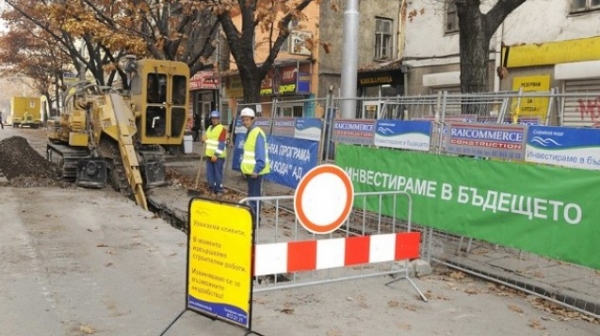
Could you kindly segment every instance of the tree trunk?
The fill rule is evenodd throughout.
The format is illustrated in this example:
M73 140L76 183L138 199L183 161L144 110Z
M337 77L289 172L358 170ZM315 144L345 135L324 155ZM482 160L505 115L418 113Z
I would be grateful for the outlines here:
M470 0L464 1L457 1L457 9L459 17L460 40L460 49L461 93L467 93L488 92L488 76L489 46L491 35L486 34L485 16L480 10L478 5L473 5Z
M254 103L258 103L260 100L260 95L261 81L264 76L260 76L258 69L256 67L253 72L251 69L240 68L239 71L243 89L243 101L245 104Z
M527 0L507 0L497 1L493 7L485 14L480 11L480 7L482 0L452 0L456 3L459 20L460 39L459 37L460 52L461 93L469 93L488 92L488 88L489 74L488 73L490 48L489 47L491 38L505 18ZM463 102L462 112L469 114L486 114L486 104L473 104L472 99L470 103Z
M488 92L488 76L489 46L491 35L486 34L486 18L479 8L479 1L467 0L457 1L457 10L459 17L459 22L460 36L459 40L460 52L460 70L461 92L464 94L471 93ZM472 99L467 99L469 101L462 101L462 114L469 114L484 115L487 113L485 104L473 104Z

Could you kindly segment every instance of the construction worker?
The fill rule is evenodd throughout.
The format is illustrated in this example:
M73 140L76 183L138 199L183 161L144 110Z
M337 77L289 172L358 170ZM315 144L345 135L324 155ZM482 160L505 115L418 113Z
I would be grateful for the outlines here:
M223 171L226 154L226 146L227 132L224 126L220 122L220 114L217 110L210 113L210 118L211 124L208 128L204 136L204 140L206 144L205 156L207 160L206 172L208 184L211 192L215 194L219 197L223 194Z
M267 148L268 148L266 136L262 129L254 125L255 117L255 112L250 108L243 108L240 113L243 126L247 128L246 139L244 144L241 165L241 172L247 177L248 189L248 197L261 197L261 187L262 177L270 172L270 166ZM250 200L249 204L253 212L253 216L256 220L255 225L260 225L260 202Z

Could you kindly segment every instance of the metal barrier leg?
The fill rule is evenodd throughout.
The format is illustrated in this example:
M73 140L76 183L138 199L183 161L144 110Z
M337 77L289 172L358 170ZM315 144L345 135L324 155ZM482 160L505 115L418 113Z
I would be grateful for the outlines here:
M406 279L417 292L424 302L428 302L428 300L427 298L418 287L412 280L408 275L408 271L407 269L407 274L403 277L398 278L390 281L384 284L386 286L388 286L401 280Z
M463 236L460 237L460 238L456 252L456 255L460 255L463 242L465 237Z
M162 336L166 334L167 332L178 320L187 310L187 308L185 309L179 313L177 317L161 332L160 336Z
M411 278L408 277L406 278L412 286L418 293L423 300L424 302L428 302L428 300L426 296L421 292L417 285L413 282Z
M432 255L433 233L433 228L431 228L429 229L428 240L428 257L427 261L430 262L433 257Z

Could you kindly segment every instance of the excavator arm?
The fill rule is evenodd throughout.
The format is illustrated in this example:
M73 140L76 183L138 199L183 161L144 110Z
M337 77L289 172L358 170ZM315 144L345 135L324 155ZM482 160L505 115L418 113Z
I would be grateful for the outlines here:
M107 95L107 102L110 102L110 107L114 116L117 128L116 141L118 142L121 158L126 176L137 203L146 210L148 210L147 203L143 187L143 181L140 166L134 144L135 126L135 119L133 119L133 113L130 108L119 94L112 93Z

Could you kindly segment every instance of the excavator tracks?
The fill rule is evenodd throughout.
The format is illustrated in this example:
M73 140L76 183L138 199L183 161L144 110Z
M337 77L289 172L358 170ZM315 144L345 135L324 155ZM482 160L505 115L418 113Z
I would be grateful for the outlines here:
M74 182L76 179L78 168L78 164L79 160L88 157L90 154L87 148L70 147L70 146L52 143L47 143L47 160L55 163L59 166L61 175L62 178L70 182Z

